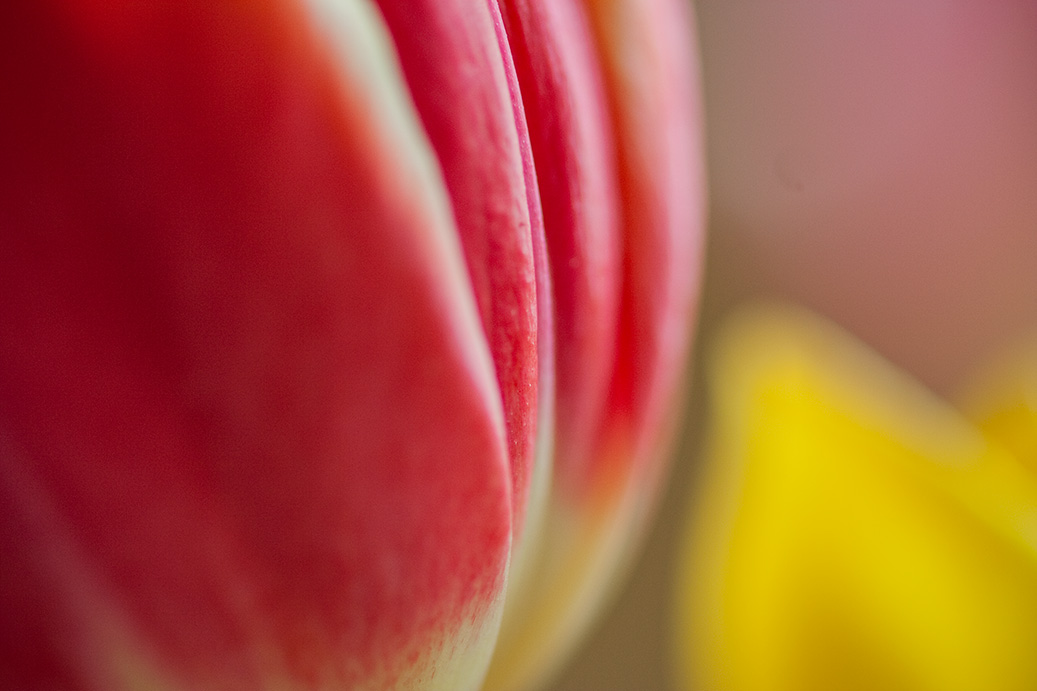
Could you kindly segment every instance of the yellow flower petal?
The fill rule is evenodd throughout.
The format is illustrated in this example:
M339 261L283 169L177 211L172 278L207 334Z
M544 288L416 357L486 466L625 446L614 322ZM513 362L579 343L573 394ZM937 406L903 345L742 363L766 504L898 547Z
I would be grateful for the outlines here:
M713 423L681 580L681 656L691 688L719 691L825 691L856 689L958 691L1035 689L1037 679L1037 479L1001 445L989 440L960 414L831 325L803 312L771 307L754 309L733 321L723 335L711 367Z

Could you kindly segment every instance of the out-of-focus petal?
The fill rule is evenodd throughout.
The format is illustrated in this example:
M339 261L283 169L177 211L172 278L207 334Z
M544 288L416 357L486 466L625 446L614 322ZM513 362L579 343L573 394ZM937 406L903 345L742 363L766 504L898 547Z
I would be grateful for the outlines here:
M722 334L710 371L713 422L681 581L681 655L689 687L727 691L800 691L840 689L1033 689L1037 679L1037 478L1000 445L987 439L959 413L830 324L791 308L757 308L737 316Z
M261 2L13 2L0 8L0 79L7 104L0 112L0 502L3 566L0 570L0 687L23 689L223 688L476 688L481 681L497 631L511 536L510 481L500 395L438 168L411 107L376 13L365 1Z
M988 437L1002 444L1033 472L1037 475L1037 341L1029 340L1011 347L967 385L960 396L965 412Z
M590 313L570 315L580 305L563 291L579 296L579 282L611 279L585 262L572 262L572 247L579 237L552 246L550 200L545 191L545 218L555 291L559 299L558 436L555 478L530 588L509 598L501 640L488 680L490 688L526 688L552 673L593 619L628 558L655 500L669 447L698 289L704 203L696 67L690 21L681 2L656 2L608 2L539 8L538 3L502 3L504 16L543 13L539 31L552 27L551 11L576 24L566 30L564 45L552 46L552 34L518 36L508 24L521 79L524 41L543 42L549 56L582 49L574 43L585 32L601 72L608 126L614 137L607 159L616 161L614 188L618 193L618 298L610 348L594 347L581 323ZM541 190L553 190L570 167L554 164L537 148L536 125L559 108L543 94L566 64L560 59L532 69L533 98L527 81L522 84L539 171L546 167L549 177L540 176ZM603 376L591 357L611 357Z

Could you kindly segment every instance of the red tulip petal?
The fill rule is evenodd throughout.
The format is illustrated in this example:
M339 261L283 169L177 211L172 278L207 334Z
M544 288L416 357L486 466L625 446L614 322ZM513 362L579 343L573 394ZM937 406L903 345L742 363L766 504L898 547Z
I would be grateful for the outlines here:
M80 2L10 2L0 13L0 78L9 107L0 112L0 406L0 523L6 561L0 594L0 686L7 688L118 688L159 684L254 689L268 684L381 688L414 684L460 688L477 684L495 626L510 540L511 503L500 399L445 201L415 130L393 100L392 63L368 47L370 24L316 22L286 2Z
M596 419L588 455L578 461L564 455L563 432L564 361L559 362L559 479L549 505L531 587L514 599L510 585L501 638L489 673L487 689L521 689L536 686L554 671L592 621L632 553L656 499L679 409L679 397L699 284L704 201L699 118L690 23L679 0L587 0L587 6L597 42L597 56L603 69L615 137L622 245L622 293L614 360L608 360L608 394L602 415ZM559 328L559 353L574 345ZM565 287L555 273L557 290ZM566 312L559 308L559 321L564 321Z
M555 477L561 484L577 484L590 458L603 411L614 356L620 267L616 179L611 131L602 79L594 54L592 39L582 8L571 0L511 0L500 3L522 92L542 204L555 307L557 387Z
M542 234L539 205L531 216L520 143L508 80L510 56L505 64L496 28L501 21L496 4L461 0L419 0L403 3L392 0L378 1L393 38L417 109L442 166L480 312L494 358L505 413L511 462L516 531L521 531L532 468L538 397L537 338L537 292L533 253L533 234Z
M676 419L700 286L706 200L701 118L692 20L682 0L585 0L596 35L615 124L622 209L624 258L618 353L596 463L594 482L613 483L613 491L621 492L628 474L657 476L666 457ZM643 483L646 488L656 483L649 478Z

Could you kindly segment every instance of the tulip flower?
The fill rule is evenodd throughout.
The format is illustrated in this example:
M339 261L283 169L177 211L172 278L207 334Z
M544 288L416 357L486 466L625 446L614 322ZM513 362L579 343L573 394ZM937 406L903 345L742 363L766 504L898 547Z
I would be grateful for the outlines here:
M0 689L450 689L527 688L544 680L584 630L631 552L660 485L696 303L703 206L695 70L686 10L678 0L409 0L11 1L0 9L0 389Z
M689 687L725 691L801 691L841 689L1021 690L1037 688L1037 495L1035 379L1037 352L1031 347L1005 360L976 382L958 409L943 401L832 324L797 308L755 308L735 317L722 333L710 371L713 404L705 472L698 494L681 579L681 654Z

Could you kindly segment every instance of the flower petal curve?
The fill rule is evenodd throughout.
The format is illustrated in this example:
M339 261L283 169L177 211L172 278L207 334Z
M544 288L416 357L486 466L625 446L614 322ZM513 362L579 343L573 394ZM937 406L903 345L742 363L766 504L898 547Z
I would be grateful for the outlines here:
M671 0L619 2L584 2L581 13L600 72L613 142L620 261L617 267L618 292L612 348L602 351L612 357L596 412L585 420L584 441L565 443L566 430L560 428L555 472L547 518L528 589L509 593L500 646L490 671L490 687L525 688L550 675L588 626L625 569L658 497L680 408L680 390L699 286L704 219L703 162L692 23L683 4ZM559 349L571 348L576 356L591 357L560 330ZM560 361L558 387L562 398L568 385ZM538 3L501 3L533 13ZM549 44L545 50L556 53L572 47L550 47L549 35L536 38ZM568 281L563 271L552 275L555 283ZM570 44L583 38L578 31L567 38ZM559 406L559 426L564 425L564 406ZM558 309L559 320L566 319L564 306Z
M410 107L375 13L365 2L56 2L13 1L0 10L0 79L16 107L2 110L0 277L0 527L5 545L1 685L7 688L306 688L335 684L348 688L474 688L480 683L499 621L511 536L510 486L500 397L438 170Z

